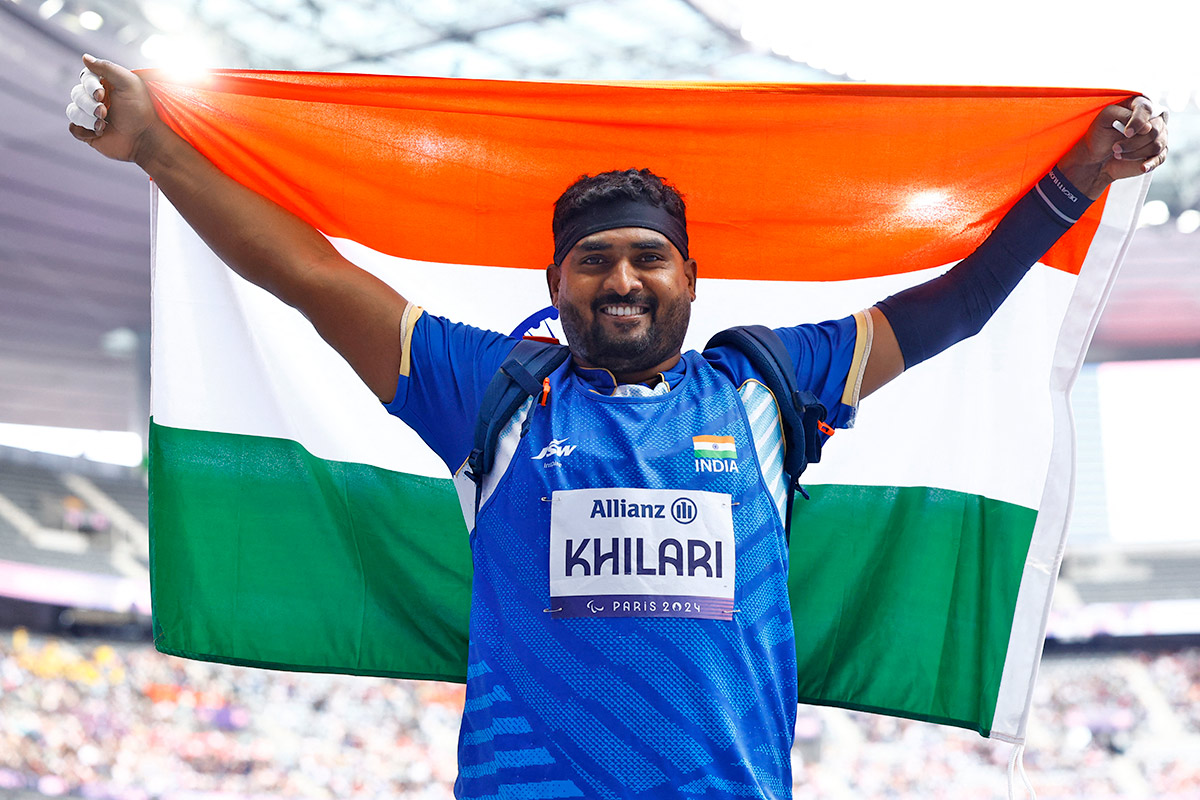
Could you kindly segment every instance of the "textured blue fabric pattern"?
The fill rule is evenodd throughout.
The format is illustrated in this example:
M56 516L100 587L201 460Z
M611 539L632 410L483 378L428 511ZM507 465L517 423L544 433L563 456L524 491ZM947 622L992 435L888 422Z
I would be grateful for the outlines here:
M791 797L790 755L796 711L795 648L787 586L787 550L776 498L765 482L754 435L737 388L755 377L739 353L688 353L669 377L670 393L641 397L614 397L602 371L575 369L570 360L552 375L549 404L532 406L528 428L499 484L480 510L471 538L474 569L467 694L459 742L457 797L782 798ZM550 499L557 491L599 487L694 490L726 494L731 498L735 549L733 620L656 617L555 618L549 611ZM430 444L453 470L469 450L479 397L514 340L425 316L414 331L413 370L390 409L419 429L462 428L438 434ZM830 424L845 425L854 411L840 403L855 344L856 324L852 319L786 330L784 340L797 359L799 384L816 392L830 410ZM692 438L701 435L732 439L737 469L702 470ZM575 446L547 456L551 441ZM424 360L460 347L438 365Z
M736 796L785 797L790 789L790 763L768 754L789 753L795 714L795 655L786 585L786 552L776 506L761 479L749 427L733 385L691 352L683 380L666 396L610 398L592 392L567 367L552 375L549 405L534 407L528 430L501 485L480 511L472 541L475 570L469 664L487 664L468 685L468 696L493 699L465 713L460 748L459 797L470 798L497 795L505 783L572 780L586 796L633 797L684 796L678 787L711 779ZM736 549L735 612L733 621L668 618L555 619L548 612L549 497L556 491L593 486L696 489L727 494L737 503L733 516ZM517 738L522 748L544 748L554 763L501 764L500 755L516 745L503 737L473 737L500 715L525 717L533 731ZM697 472L693 435L732 436L738 451L739 471ZM577 449L553 459L535 457L550 440L570 441Z

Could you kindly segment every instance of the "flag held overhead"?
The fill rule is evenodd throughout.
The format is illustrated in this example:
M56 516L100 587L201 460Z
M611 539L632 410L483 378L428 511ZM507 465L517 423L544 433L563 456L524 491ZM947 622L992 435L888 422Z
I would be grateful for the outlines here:
M748 322L781 325L850 314L963 258L1082 133L1099 110L1129 94L1087 90L743 84L616 85L519 83L292 73L218 72L200 87L181 84L144 71L162 118L221 169L318 227L346 257L443 316L506 332L546 305L543 269L551 258L550 203L579 174L646 165L678 185L688 200L690 248L702 275L688 344L698 346L717 330ZM280 668L464 680L471 563L455 493L443 467L414 433L392 417L298 314L226 270L162 197L156 211L151 469L152 572L156 646L189 657ZM859 420L805 476L813 500L796 508L790 578L802 699L964 726L998 738L1022 741L1048 604L1065 530L1074 460L1068 394L1134 223L1146 180L1117 183L1032 271L984 331L873 396ZM697 459L749 458L720 437L696 434L691 447ZM837 141L837 165L803 157L819 140ZM937 119L919 132L895 127L895 118Z

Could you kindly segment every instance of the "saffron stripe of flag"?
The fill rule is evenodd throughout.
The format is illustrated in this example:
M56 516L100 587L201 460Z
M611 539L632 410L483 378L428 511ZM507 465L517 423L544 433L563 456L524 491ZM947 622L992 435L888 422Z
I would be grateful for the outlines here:
M737 455L734 437L704 436L693 437L695 456L699 458L727 458L736 459Z
M547 303L542 268L550 256L549 217L553 198L580 173L647 165L679 185L688 200L692 248L701 276L686 347L700 347L714 331L737 324L783 325L843 316L947 268L984 238L1002 215L1084 131L1093 114L1128 93L1083 90L680 84L663 86L569 85L224 71L190 86L145 72L162 117L226 172L314 224L350 259L421 304L451 318L506 332ZM152 577L157 647L194 658L294 669L463 680L471 566L463 521L445 469L412 431L390 417L300 315L226 270L162 197L156 206L151 464ZM813 501L796 504L790 574L802 699L953 724L1022 742L1048 605L1064 536L1074 467L1068 394L1135 221L1147 180L1118 183L1025 279L982 334L906 374L863 403L855 431L840 435L805 477ZM836 164L805 155L836 151Z

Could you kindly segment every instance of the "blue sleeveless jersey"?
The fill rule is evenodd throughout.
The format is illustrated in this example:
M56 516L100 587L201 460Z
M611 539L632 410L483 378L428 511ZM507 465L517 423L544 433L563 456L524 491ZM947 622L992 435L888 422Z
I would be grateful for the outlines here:
M787 591L787 553L780 518L762 477L745 412L732 383L692 352L682 381L666 395L632 398L595 394L566 365L553 375L547 406L532 404L527 435L519 438L508 466L481 507L471 539L474 564L467 698L459 744L460 774L455 793L461 798L646 797L789 797L791 789L790 753L796 709L794 640ZM735 551L722 554L722 573L733 573L733 610L728 620L646 615L559 618L552 607L549 585L551 499L557 491L603 487L702 491L729 496ZM566 554L578 561L599 554L587 568L617 574L655 568L656 553L642 553L636 565L634 543L603 541L598 549L576 538ZM602 499L587 513L620 514L622 507ZM724 448L716 459L697 447L696 437ZM643 597L646 610L657 601Z

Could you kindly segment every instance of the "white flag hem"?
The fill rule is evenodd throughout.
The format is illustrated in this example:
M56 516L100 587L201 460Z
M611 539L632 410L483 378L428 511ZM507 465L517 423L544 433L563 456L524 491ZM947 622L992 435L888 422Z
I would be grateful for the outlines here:
M1051 380L1054 414L1054 431L1049 470L1018 595L990 737L1015 744L1024 744L1055 582L1064 553L1074 491L1075 467L1075 429L1069 396L1136 228L1138 216L1150 184L1150 174L1140 179L1117 182L1111 186L1100 226L1083 265L1056 346Z

